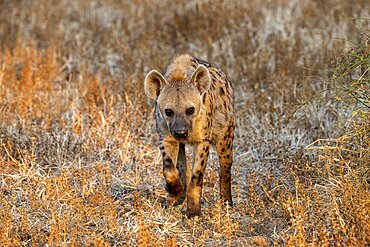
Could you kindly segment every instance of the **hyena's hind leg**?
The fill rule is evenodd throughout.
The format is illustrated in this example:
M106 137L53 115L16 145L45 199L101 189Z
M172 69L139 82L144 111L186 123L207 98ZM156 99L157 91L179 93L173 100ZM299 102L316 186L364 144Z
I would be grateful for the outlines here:
M166 183L166 190L168 193L168 201L170 205L175 205L184 192L184 186L181 180L179 171L175 165L178 161L179 149L179 142L173 142L162 140L161 143L160 148L162 152L163 162L163 173Z
M226 135L216 143L216 149L219 156L220 164L220 175L219 173L220 181L220 198L222 203L227 203L231 206L233 205L231 193L231 170L233 159L233 142L234 132L229 132L224 134Z
M185 149L185 145L184 143L180 143L179 146L179 150L177 162L177 168L179 172L179 175L183 186L183 190L182 194L179 199L175 202L174 201L174 205L179 205L183 203L186 197L187 177L186 179L187 169L187 165Z

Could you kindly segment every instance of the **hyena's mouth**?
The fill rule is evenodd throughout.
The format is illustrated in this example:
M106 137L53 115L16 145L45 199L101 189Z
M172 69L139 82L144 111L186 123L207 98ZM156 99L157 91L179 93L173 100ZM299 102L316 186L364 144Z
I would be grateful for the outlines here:
M189 138L177 138L175 137L176 140L180 142L184 142Z

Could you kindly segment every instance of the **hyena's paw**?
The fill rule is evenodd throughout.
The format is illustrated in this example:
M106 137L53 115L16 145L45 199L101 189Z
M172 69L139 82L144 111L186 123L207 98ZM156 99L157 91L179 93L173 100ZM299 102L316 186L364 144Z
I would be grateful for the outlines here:
M233 203L232 199L231 194L225 194L227 195L221 194L221 196L220 201L222 206L226 206L233 207Z
M200 216L201 215L201 211L200 202L199 200L194 200L197 198L194 198L191 194L189 195L188 193L187 204L187 209L186 213L188 218L192 218L196 216Z
M194 218L196 216L201 216L201 211L200 207L198 208L188 208L186 214L189 219Z
M184 201L186 197L185 189L182 193L182 194L175 196L169 194L168 197L168 201L169 205L174 206L176 206L181 205Z
M184 187L179 179L174 183L166 183L166 190L168 193L168 202L170 206L176 206L182 204L183 200L184 201L186 193Z

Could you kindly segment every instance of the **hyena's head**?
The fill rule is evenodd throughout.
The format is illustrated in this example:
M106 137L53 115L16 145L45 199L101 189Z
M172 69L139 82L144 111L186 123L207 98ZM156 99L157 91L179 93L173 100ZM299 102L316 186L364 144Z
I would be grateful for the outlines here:
M179 141L184 141L191 136L195 119L199 114L202 102L202 96L207 91L210 86L211 80L208 69L204 65L199 65L192 75L191 77L181 76L170 76L166 79L162 74L155 70L149 72L145 79L145 92L148 97L155 100L171 134L175 138Z

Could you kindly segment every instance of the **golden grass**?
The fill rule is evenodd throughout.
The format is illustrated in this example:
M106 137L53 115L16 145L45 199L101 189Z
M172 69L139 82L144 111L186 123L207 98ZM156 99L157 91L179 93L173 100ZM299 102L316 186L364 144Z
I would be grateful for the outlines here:
M259 1L122 1L39 1L4 1L0 3L0 230L0 241L3 246L154 246L364 246L370 242L369 197L370 130L369 95L369 11L365 1ZM235 206L230 208L221 207L218 195L218 160L212 151L205 178L201 217L189 220L185 215L185 205L173 208L167 208L151 102L143 94L143 76L151 69L163 69L173 56L184 51L219 65L231 77L235 90L235 99L238 119L236 132L232 187Z

